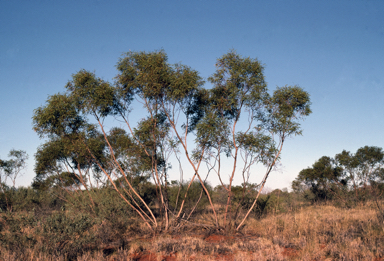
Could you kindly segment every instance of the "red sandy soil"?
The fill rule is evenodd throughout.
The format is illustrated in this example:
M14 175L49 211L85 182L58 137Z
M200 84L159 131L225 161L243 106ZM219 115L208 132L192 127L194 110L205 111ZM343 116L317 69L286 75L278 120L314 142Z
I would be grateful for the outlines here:
M145 253L140 253L132 255L131 258L136 261L154 261L158 260L156 256L156 254L149 252L143 252ZM216 255L214 260L223 261L232 261L233 259L233 254L228 254L226 255ZM176 261L177 259L177 254L175 253L168 256L162 256L161 260L164 261ZM193 260L193 256L192 255L191 260Z
M282 253L283 256L290 258L294 258L298 256L298 251L296 249L290 248L284 248L283 252Z
M218 243L225 240L232 238L234 237L229 237L231 238L221 235L211 235L209 236L204 240L210 243Z
M145 252L140 253L136 253L129 257L136 261L157 261L157 255L154 253L145 251ZM161 259L161 260L166 261L176 261L177 259L177 258L176 254L171 254L168 256L163 256Z
M138 261L154 261L158 260L156 254L152 252L146 251L142 251L144 252L135 253L130 256L133 260ZM235 238L222 235L211 235L203 239L207 242L212 243L219 243L225 240L230 240ZM227 261L233 260L233 254L229 254L225 255L216 255L214 260ZM177 259L177 253L172 253L169 255L163 256L161 259L165 261L176 261ZM195 237L203 238L202 234ZM180 236L176 236L175 239L180 238ZM144 241L148 241L148 239L141 239ZM193 256L191 256L192 261L193 260Z
M233 254L228 254L226 255L217 255L215 258L215 260L226 261L232 261L234 257L233 258Z
M146 251L142 251L144 252L135 253L130 256L133 260L138 261L153 261L158 260L156 254L152 252ZM205 241L211 243L219 243L225 240L233 239L235 237L229 237L221 235L211 235L207 237L206 236ZM228 261L233 260L233 256L232 254L228 254L226 255L219 255L215 256L215 260L219 260ZM168 261L176 261L177 259L177 253L171 253L170 255L162 256L161 260ZM203 238L202 234L195 237ZM147 241L150 239L147 239L143 238L142 241ZM175 239L180 238L180 236L176 236ZM193 261L193 256L191 258Z

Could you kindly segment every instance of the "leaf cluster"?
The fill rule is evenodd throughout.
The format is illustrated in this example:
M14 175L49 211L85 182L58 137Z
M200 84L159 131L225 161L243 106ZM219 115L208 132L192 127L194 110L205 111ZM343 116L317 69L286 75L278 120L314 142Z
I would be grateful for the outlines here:
M182 64L170 64L164 50L152 52L128 52L121 57L116 65L118 73L113 84L103 80L93 73L83 69L72 75L72 79L65 85L66 93L49 96L46 104L36 109L33 118L33 129L43 138L48 138L47 142L40 146L36 154L36 176L34 184L35 188L62 187L68 191L85 188L90 197L93 181L102 182L102 186L111 187L149 224L157 225L157 221L143 195L144 187L148 188L147 179L152 176L158 201L162 204L160 212L166 216L169 208L168 193L168 170L172 167L169 162L170 156L183 149L188 162L193 165L194 173L200 183L190 184L193 188L200 184L214 212L209 189L201 177L196 163L200 164L203 159L207 163L219 161L222 153L227 157L233 157L235 166L239 157L243 159L245 167L242 172L243 178L249 177L251 165L261 163L267 166L268 174L279 159L284 139L289 136L301 134L299 121L311 113L309 94L297 86L286 86L279 88L270 96L264 77L264 66L256 59L241 56L232 50L218 59L216 65L216 72L207 80L214 86L209 89L203 88L204 81L196 70ZM147 113L135 125L131 125L128 118L133 109L133 99L142 104ZM120 126L107 129L104 122L108 115L127 125L127 131ZM248 115L248 127L240 131L235 128L241 120L247 121L243 114ZM190 133L195 136L195 147L187 146L187 137ZM89 205L95 212L96 204L91 200ZM235 167L230 178L232 184Z
M366 195L368 186L374 187L381 186L380 184L384 184L384 154L383 149L375 146L365 146L359 149L354 154L348 151L344 150L333 158L324 156L315 162L312 167L304 169L300 172L296 180L292 182L292 188L296 191L304 191L309 188L314 194L313 200L319 199L321 193L323 199L331 198L342 190L345 195L350 190L353 196L356 200L362 197L361 188Z

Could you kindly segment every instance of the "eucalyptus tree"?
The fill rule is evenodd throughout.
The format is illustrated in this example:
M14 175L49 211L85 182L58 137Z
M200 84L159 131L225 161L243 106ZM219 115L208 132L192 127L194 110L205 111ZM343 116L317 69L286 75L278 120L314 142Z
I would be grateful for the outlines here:
M12 183L13 189L16 189L16 179L22 175L22 171L27 167L26 162L28 158L28 154L25 151L12 149L8 154L9 160L0 160L0 195L4 197L6 203L0 203L2 205L6 207L10 211L12 211L11 197L12 197L10 193L14 192L14 190L10 190L7 184L8 177Z
M152 177L159 191L159 197L164 210L165 225L167 229L169 211L167 199L167 182L168 177L166 161L175 149L176 144L180 144L185 151L185 156L193 168L195 174L198 178L209 199L213 212L215 211L207 189L198 170L200 164L194 162L187 149L187 134L194 129L202 114L202 107L207 92L201 88L203 82L197 71L181 64L171 65L167 64L167 55L161 51L152 53L139 52L141 53L130 52L120 59L117 66L120 73L117 77L120 103L124 105L117 108L119 115L123 118L132 134L148 156L152 157ZM129 104L134 97L142 103L148 114L146 125L148 128L146 132L154 145L149 146L136 136L128 120ZM182 132L178 131L178 120L181 112L185 115L185 121L182 125ZM176 216L176 218L180 217L185 201L185 197ZM172 128L174 135L169 132ZM193 183L193 178L189 185Z
M358 197L358 188L362 187L367 191L368 186L376 183L377 182L384 182L384 153L382 148L374 146L365 146L358 149L354 154L348 151L343 150L341 153L336 155L335 158L351 182L355 191L355 196Z
M384 167L384 153L382 148L374 146L365 146L358 149L354 156L358 164L357 167L358 171L357 172L361 187L362 186L365 188L370 184L374 183L375 181L379 181L383 182L384 180L382 175Z
M130 191L126 191L125 187L118 188L114 180L118 179L117 171L123 175L133 192L137 195L125 173L120 160L124 152L124 147L129 146L129 141L124 132L115 128L108 134L104 131L102 120L112 112L115 92L111 85L94 76L95 75L84 70L80 70L67 85L67 93L54 95L49 98L46 105L36 109L33 119L35 131L42 137L46 137L50 140L40 147L36 156L37 163L36 168L37 175L36 180L54 174L57 178L62 179L63 167L66 173L72 173L72 185L82 185L77 190L81 192L84 187L90 197L89 189L92 185L91 179L85 179L91 168L95 174L103 173L119 195L143 217L147 215L139 205ZM94 116L101 128L101 132L97 130L95 125L90 123L87 116ZM120 142L115 151L111 147L116 141ZM68 182L61 182L61 184L68 184ZM141 202L149 209L145 202ZM140 153L134 156L140 156ZM94 204L91 198L92 206ZM156 221L154 217L152 212L152 217Z
M8 176L9 171L8 166L8 161L0 159L0 191L4 196L4 197L7 209L9 205L8 202L8 198L6 194L7 190L8 187L7 187L6 183ZM1 205L3 205L2 203Z
M11 179L12 184L15 189L16 186L16 180L22 173L23 169L25 169L27 165L26 161L28 160L28 155L25 151L12 149L8 154L9 160L1 160L0 158L0 183L4 183L4 185L8 178Z
M28 155L25 151L12 149L7 156L11 158L8 162L8 174L12 182L13 187L15 188L16 186L16 179L22 175L22 172L27 166L26 160L27 161L29 156Z
M301 170L298 176L293 183L293 187L299 187L299 183L304 183L311 191L315 195L314 199L319 200L324 200L329 199L334 196L332 192L334 192L335 186L339 188L341 184L342 187L346 185L346 177L344 172L342 168L337 164L333 158L327 156L323 156L314 163L311 167Z
M0 159L0 185L5 184L6 178L7 180L8 168L8 162L5 160Z
M264 129L269 138L263 138L263 140L270 139L274 147L270 148L268 145L266 151L264 147L266 143L262 142L262 149L259 158L259 162L263 163L266 167L265 174L260 184L260 188L251 208L250 208L242 221L237 227L238 230L254 207L261 192L265 185L266 181L276 164L280 159L281 152L286 139L292 136L301 135L302 131L300 127L300 120L302 120L311 113L309 94L298 86L284 86L276 89L271 97L267 98L265 113L258 113L255 118L260 120L260 124L255 128L260 132Z
M315 194L318 199L327 199L329 194L335 186L339 189L348 190L353 190L357 200L362 194L360 192L367 194L368 190L372 190L375 185L379 185L384 183L384 153L381 147L369 146L365 146L360 148L354 153L344 150L340 153L336 154L334 158L324 156L319 159L311 167L301 170L297 178L292 183L292 188L297 191L303 189L309 189Z
M204 115L196 125L196 142L198 150L203 154L202 158L214 171L218 177L223 188L227 193L227 200L222 225L228 229L235 225L236 230L239 230L253 209L269 175L280 158L281 151L286 138L292 135L301 134L298 121L311 113L309 95L298 86L286 86L279 88L270 97L264 78L263 72L264 68L257 59L244 58L232 51L218 59L216 64L217 70L208 80L213 84L213 88L209 90L208 102L204 108ZM239 210L242 204L240 200L232 215L232 187L235 176L240 176L243 180L243 198L245 198L250 178L255 181L256 175L252 167L258 163L263 164L266 168L265 174L258 186L259 190L251 205L242 215L241 219L237 221ZM228 158L233 162L230 171L222 168L223 161L228 162ZM229 176L229 180L224 180L225 176ZM239 124L242 118L245 123Z
M357 159L351 152L344 150L340 153L335 155L335 159L338 164L342 169L344 173L345 178L346 177L349 184L352 184L353 189L355 193L355 196L357 199L358 195L358 188L359 186L358 181L358 177L357 168L359 164Z
M33 120L34 124L34 129L41 138L45 137L49 140L39 147L35 155L36 162L35 169L36 176L34 177L33 187L39 189L47 189L51 187L59 187L66 191L71 197L75 193L83 193L83 188L88 195L91 203L90 207L94 210L94 204L90 192L92 185L91 175L96 176L99 171L92 157L97 157L100 161L104 160L105 155L103 154L104 146L99 134L93 125L88 123L86 119L80 113L74 98L67 94L57 94L49 97L46 106L37 108L34 112Z
M48 137L51 141L65 139L71 141L76 138L88 153L78 155L87 158L107 177L108 181L125 201L130 205L151 229L163 228L167 230L171 224L175 224L182 216L189 190L194 182L198 181L212 211L215 227L223 226L229 229L235 222L236 230L240 228L252 210L269 175L280 158L283 145L287 137L301 134L299 121L311 113L309 94L297 86L286 86L278 88L271 96L268 92L263 73L263 67L257 59L244 58L232 51L217 60L217 72L207 79L214 85L211 89L203 88L204 82L198 72L182 64L169 64L167 55L162 51L148 53L144 52L128 52L117 63L118 74L114 85L96 77L94 73L82 70L72 76L72 80L66 86L66 93L53 96L49 99L46 105L35 110L34 121L34 128L43 137ZM246 194L248 181L255 178L253 166L258 163L265 165L266 172L259 186L259 193L254 200L252 206L245 212L239 211L241 203L234 208L231 189L236 176L240 175L244 182L243 193ZM182 156L193 170L188 176L191 180L182 192L181 203L171 204L177 208L170 209L168 191L170 163L176 158L179 162ZM160 223L149 205L138 192L133 180L135 176L150 177L156 188L162 219ZM212 200L211 189L207 188L206 181L210 173L216 173L227 196L224 218L220 219L219 211ZM142 104L144 111L140 121L132 124L129 119L136 103ZM91 148L92 135L102 138L104 146L99 156L95 154L96 150ZM104 123L107 117L112 117L125 124L125 130L121 127L108 129ZM231 171L222 168L223 161L232 160ZM208 171L202 170L202 162L208 166ZM236 223L240 213L241 223ZM89 117L97 124L90 124ZM188 136L195 138L192 145L191 141ZM240 123L244 117L246 124ZM229 179L223 180L227 174ZM194 206L188 216L193 213Z

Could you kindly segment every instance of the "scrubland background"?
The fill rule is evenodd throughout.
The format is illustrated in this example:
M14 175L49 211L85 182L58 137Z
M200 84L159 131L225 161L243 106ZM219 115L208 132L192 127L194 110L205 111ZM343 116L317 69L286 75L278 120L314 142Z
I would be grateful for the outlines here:
M360 198L356 199L353 193L334 192L326 201L316 198L311 191L293 192L275 190L260 197L250 219L240 232L233 233L215 228L207 202L203 200L199 203L195 216L181 226L175 226L167 232L157 231L151 233L122 200L116 200L116 192L110 188L96 189L91 192L96 205L94 212L89 206L89 198L79 192L70 197L61 190L38 191L29 187L8 190L0 195L0 260L7 260L382 260L384 256L384 231L383 190L371 188L360 193ZM156 214L154 187L149 183L142 187L142 191L148 198L153 197L152 207ZM200 189L197 183L191 192L192 196L186 209L193 207L193 202L199 197ZM221 190L217 188L210 188L213 196L218 202L216 206L220 211ZM174 184L170 189L170 202L174 201L178 187ZM237 191L234 186L235 200Z

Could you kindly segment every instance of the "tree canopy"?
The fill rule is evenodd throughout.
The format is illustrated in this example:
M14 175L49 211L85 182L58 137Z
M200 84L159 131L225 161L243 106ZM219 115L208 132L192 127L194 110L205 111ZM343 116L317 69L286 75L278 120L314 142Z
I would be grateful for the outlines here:
M337 189L341 189L353 191L356 199L367 193L367 191L380 184L384 184L384 154L383 149L375 146L365 146L360 148L354 153L344 150L333 158L324 156L314 163L312 167L304 169L300 172L298 176L292 184L292 188L297 191L302 190L304 185L304 189L309 188L315 195L315 199L325 199L332 196ZM363 190L363 194L359 192Z
M196 70L181 64L169 64L166 53L161 50L153 52L128 52L120 58L117 64L118 75L115 83L106 82L85 69L75 73L65 87L66 92L49 96L46 104L36 109L33 118L34 130L48 141L40 147L36 156L36 184L42 184L50 177L50 182L64 186L76 186L87 191L99 180L100 186L112 186L119 195L143 220L152 229L166 229L178 226L190 188L200 184L202 194L210 204L215 226L240 229L256 202L269 175L280 158L284 142L287 137L301 134L300 121L311 113L309 94L297 86L282 86L269 95L264 77L262 64L256 59L242 57L233 50L217 59L216 72L208 79L213 88L204 88L204 81ZM257 175L252 167L258 164L264 165L266 170L258 186L259 192L248 209L243 209L243 205L233 202L232 189L234 177L239 175L243 178L244 194L250 179ZM183 194L178 204L168 202L169 172L174 162L180 162L181 158L189 164L192 171L184 177L183 165L179 164L181 175L179 184L185 186L179 193ZM217 175L227 195L223 220L219 218L218 210L211 197L211 191L206 181L210 175ZM145 181L148 177L155 184L161 219L156 218L154 210L139 193L137 180ZM141 121L132 124L129 118L138 103L143 105ZM112 117L126 126L106 127L106 119ZM224 160L233 162L230 170L221 168ZM189 136L194 137L194 143L190 144ZM207 170L202 169L201 165L207 165ZM74 181L68 183L68 176ZM187 184L182 180L189 179ZM190 217L195 208L191 209Z

